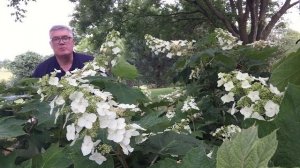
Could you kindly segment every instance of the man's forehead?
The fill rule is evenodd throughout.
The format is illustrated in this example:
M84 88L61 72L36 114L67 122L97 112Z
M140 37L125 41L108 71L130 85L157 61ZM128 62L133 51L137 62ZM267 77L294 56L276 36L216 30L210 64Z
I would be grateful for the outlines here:
M71 35L71 32L67 30L62 29L60 30L54 30L50 32L50 36L52 37L55 36L70 35Z

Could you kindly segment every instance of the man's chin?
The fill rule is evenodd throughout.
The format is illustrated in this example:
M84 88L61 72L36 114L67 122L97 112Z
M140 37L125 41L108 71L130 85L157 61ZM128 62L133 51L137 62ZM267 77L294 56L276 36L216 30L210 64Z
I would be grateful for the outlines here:
M62 52L54 54L58 57L66 57L71 56L74 54L71 52L72 53L68 52Z

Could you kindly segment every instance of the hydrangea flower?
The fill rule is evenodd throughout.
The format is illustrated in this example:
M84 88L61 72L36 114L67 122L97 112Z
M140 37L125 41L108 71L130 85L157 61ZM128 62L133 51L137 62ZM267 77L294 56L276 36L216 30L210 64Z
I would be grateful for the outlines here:
M89 156L89 160L95 161L98 165L101 165L103 162L107 160L101 153L96 152L94 153Z
M266 110L266 114L268 117L272 117L278 114L279 110L279 105L270 100L265 104L264 109Z
M244 115L245 120L246 118L250 118L251 114L252 116L253 111L253 107L252 106L250 107L245 107L240 110L240 112L243 116Z
M88 128L86 129L91 129L94 122L96 121L97 117L94 113L83 113L83 114L78 120L78 126Z
M250 98L252 102L254 102L258 100L260 100L259 93L259 91L250 91L247 96L248 97Z
M83 93L79 91L74 91L76 92L71 93L69 97L70 100L73 100L83 97L84 94Z
M59 96L55 99L55 103L58 105L63 105L65 102L64 98L61 96Z
M76 139L75 138L75 125L73 122L72 124L67 126L67 132L66 137L68 141Z
M241 81L246 80L248 77L249 79L249 74L247 73L241 73L239 70L236 76L236 80L237 79Z
M93 148L94 148L94 144L91 137L86 135L84 138L81 148L81 149L83 156L85 156L91 153Z
M113 47L114 46L114 42L112 41L108 41L107 44L109 47Z
M67 82L68 80L69 85L74 86L78 86L77 80L72 78L66 78Z
M113 54L117 54L120 53L121 49L120 51L120 48L116 47L112 49L113 53Z
M222 103L226 103L234 101L234 93L233 92L229 92L229 93L221 97L221 100L224 102Z
M108 134L107 139L110 140L111 140L117 143L121 142L123 140L125 132L126 132L125 128L121 129L108 129Z
M232 81L230 81L224 84L224 86L226 91L229 91L234 88L234 85Z
M243 80L241 84L241 87L245 89L252 87L251 86L249 82L250 81L244 80Z
M75 113L84 113L89 104L88 100L84 99L86 98L80 97L82 98L78 98L72 101L71 106L72 111Z
M278 90L276 86L275 88L271 83L270 85L270 91L275 94L281 96L284 94Z
M59 78L57 77L52 77L52 75L49 79L49 83L48 81L49 85L58 86L59 82Z

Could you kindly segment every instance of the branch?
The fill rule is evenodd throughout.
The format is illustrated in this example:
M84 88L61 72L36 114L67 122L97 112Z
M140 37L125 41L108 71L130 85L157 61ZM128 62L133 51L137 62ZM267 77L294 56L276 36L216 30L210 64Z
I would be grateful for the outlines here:
M197 11L185 12L179 12L167 14L161 14L159 15L155 14L151 15L153 14L149 15L145 15L141 16L143 17L146 16L144 17L151 16L157 16L161 17L170 16L182 15L186 15L193 14L201 12L199 11L195 10ZM127 12L135 15L138 15L133 13L133 12Z
M257 40L261 39L262 33L265 27L266 14L268 7L268 3L269 5L270 0L261 0L261 2L259 8L258 26L257 35L256 40Z
M228 18L226 18L225 14L220 12L221 11L219 11L213 6L209 0L203 0L207 6L213 13L215 15L222 21L229 32L232 33L233 36L239 37L238 30L235 25L228 20Z
M249 3L249 7L251 19L251 30L248 38L250 43L256 40L257 33L258 27L258 6L259 0L248 0L247 3Z
M266 39L275 25L282 15L286 13L287 10L299 3L299 1L293 2L295 3L291 3L290 4L291 0L286 0L284 4L279 11L274 14L271 18L270 22L267 25L263 33L262 34L262 39L265 40L266 40Z
M207 20L214 26L212 27L217 27L216 21L215 23L211 17L211 13L204 8L200 3L195 0L185 0L189 3L191 3L191 4L196 6L199 11L203 16L207 18Z

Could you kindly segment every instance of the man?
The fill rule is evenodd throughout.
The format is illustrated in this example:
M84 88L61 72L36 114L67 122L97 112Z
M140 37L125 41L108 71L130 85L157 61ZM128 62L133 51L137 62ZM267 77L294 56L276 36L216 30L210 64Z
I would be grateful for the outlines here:
M54 71L55 69L60 70L61 70L61 73L57 73L57 75L56 76L60 78L65 75L66 71L71 71L77 68L81 69L84 65L84 63L93 60L93 57L88 55L83 54L74 52L73 50L74 46L74 42L73 33L71 29L69 27L61 25L55 25L50 29L49 34L51 40L50 41L50 45L53 50L54 54L54 55L38 65L34 72L32 76L33 77L39 78Z

